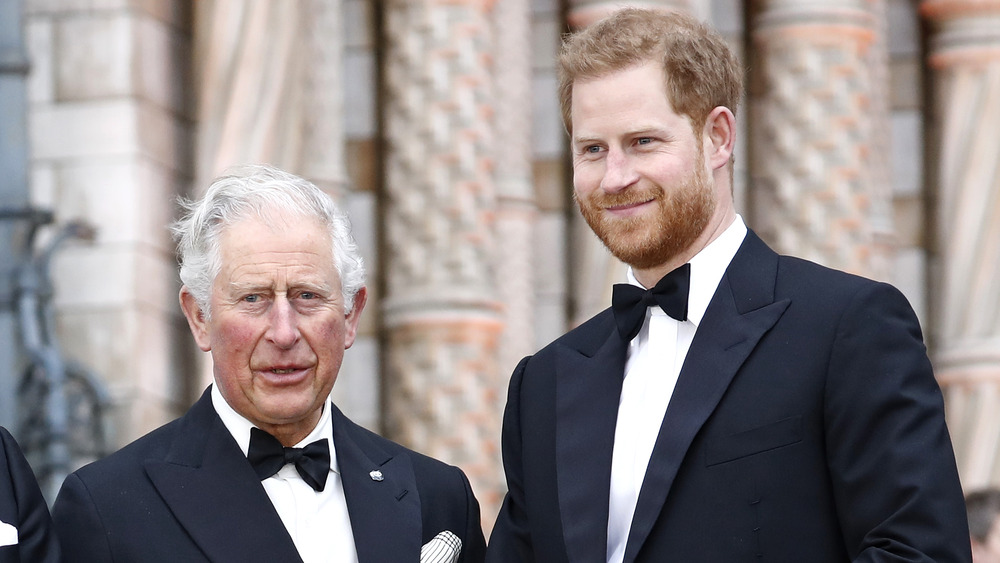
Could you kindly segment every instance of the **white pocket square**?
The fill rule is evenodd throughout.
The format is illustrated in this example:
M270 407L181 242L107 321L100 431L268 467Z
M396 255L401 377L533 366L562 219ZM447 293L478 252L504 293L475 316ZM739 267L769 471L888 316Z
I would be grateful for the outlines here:
M462 542L453 532L445 530L439 533L430 541L421 547L420 563L456 563L459 559L462 547Z
M0 521L0 546L18 545L18 532L16 527L10 524Z

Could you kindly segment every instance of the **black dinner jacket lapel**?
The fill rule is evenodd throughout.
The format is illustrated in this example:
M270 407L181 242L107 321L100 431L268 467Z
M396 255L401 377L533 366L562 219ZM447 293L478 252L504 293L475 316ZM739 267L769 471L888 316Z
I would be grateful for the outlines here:
M638 499L624 557L626 563L634 561L663 507L682 461L695 436L715 409L734 376L764 334L772 328L787 308L789 300L774 301L778 256L750 231L724 275L693 340L680 373L653 450L649 465L655 471L647 471Z
M211 561L301 561L293 542L249 463L213 408L209 388L195 405L180 420L167 456L162 460L152 460L145 463L146 473L166 504L193 540Z
M608 309L566 336L555 350L556 420L556 460L559 506L568 560L576 562L604 562L606 557L608 514L612 454L618 407L622 387L627 346L617 333L613 316Z
M373 434L352 423L335 405L331 411L334 431L334 444L358 555L359 563L410 562L419 559L422 535L420 500L410 459L406 454L388 452L379 444Z

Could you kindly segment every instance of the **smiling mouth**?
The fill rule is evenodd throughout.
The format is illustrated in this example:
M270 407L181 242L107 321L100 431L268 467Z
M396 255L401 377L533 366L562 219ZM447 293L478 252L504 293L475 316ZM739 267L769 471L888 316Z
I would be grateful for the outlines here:
M655 200L650 199L648 200L636 201L607 206L605 209L612 212L633 209L651 202Z
M294 372L298 371L298 369L292 368L285 368L283 369L271 369L270 372L278 375L294 373Z

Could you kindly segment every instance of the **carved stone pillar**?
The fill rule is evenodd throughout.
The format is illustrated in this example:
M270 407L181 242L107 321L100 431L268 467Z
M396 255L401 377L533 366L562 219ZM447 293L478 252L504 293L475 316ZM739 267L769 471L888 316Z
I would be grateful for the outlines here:
M497 200L497 241L503 241L502 250L496 253L496 285L504 310L504 328L499 345L499 364L501 384L522 357L535 351L535 283L534 260L535 236L534 227L538 214L532 178L532 145L531 106L531 40L530 4L529 0L505 0L494 5L493 26L496 39L494 44L496 117L495 122L497 142L494 147L498 164L495 171ZM502 416L503 400L498 405L498 416Z
M493 45L489 15L490 3L470 0L446 2L393 0L384 3L383 122L385 180L381 205L383 234L381 253L385 281L382 313L385 332L384 421L387 435L422 452L461 466L468 474L483 508L484 519L493 519L504 488L499 457L500 418L496 415L507 373L499 375L497 349L503 326L502 306L496 286L495 258L494 111L492 72Z
M935 368L946 394L949 422L965 487L1000 483L1000 325L1000 296L996 281L1000 275L1000 169L997 165L1000 147L1000 5L998 0L957 1L952 0L927 0L921 3L921 13L932 24L929 64L932 71L934 99L933 129L935 133L932 162L937 162L935 198L936 220L934 285L931 329L933 338Z
M750 85L751 155L751 225L781 252L798 255L827 265L875 277L886 276L887 235L891 230L891 188L887 185L884 162L871 157L879 138L876 110L887 108L884 65L885 56L871 53L873 48L884 48L885 41L878 40L882 3L865 0L764 0L753 5L752 30L754 50Z

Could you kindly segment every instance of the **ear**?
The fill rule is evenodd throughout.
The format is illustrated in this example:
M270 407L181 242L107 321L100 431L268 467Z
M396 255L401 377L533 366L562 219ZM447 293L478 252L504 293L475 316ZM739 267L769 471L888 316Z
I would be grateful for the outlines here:
M179 295L180 304L187 320L194 339L201 350L206 352L211 350L211 341L209 336L208 325L204 314L193 295L186 286L182 286Z
M711 111L707 118L704 126L703 135L706 153L706 162L713 171L726 166L730 162L732 157L736 138L736 130L735 117L729 109L723 106L718 106Z
M367 289L363 285L355 295L351 309L345 313L346 318L345 337L344 348L347 349L351 347L355 340L362 312L367 300Z

